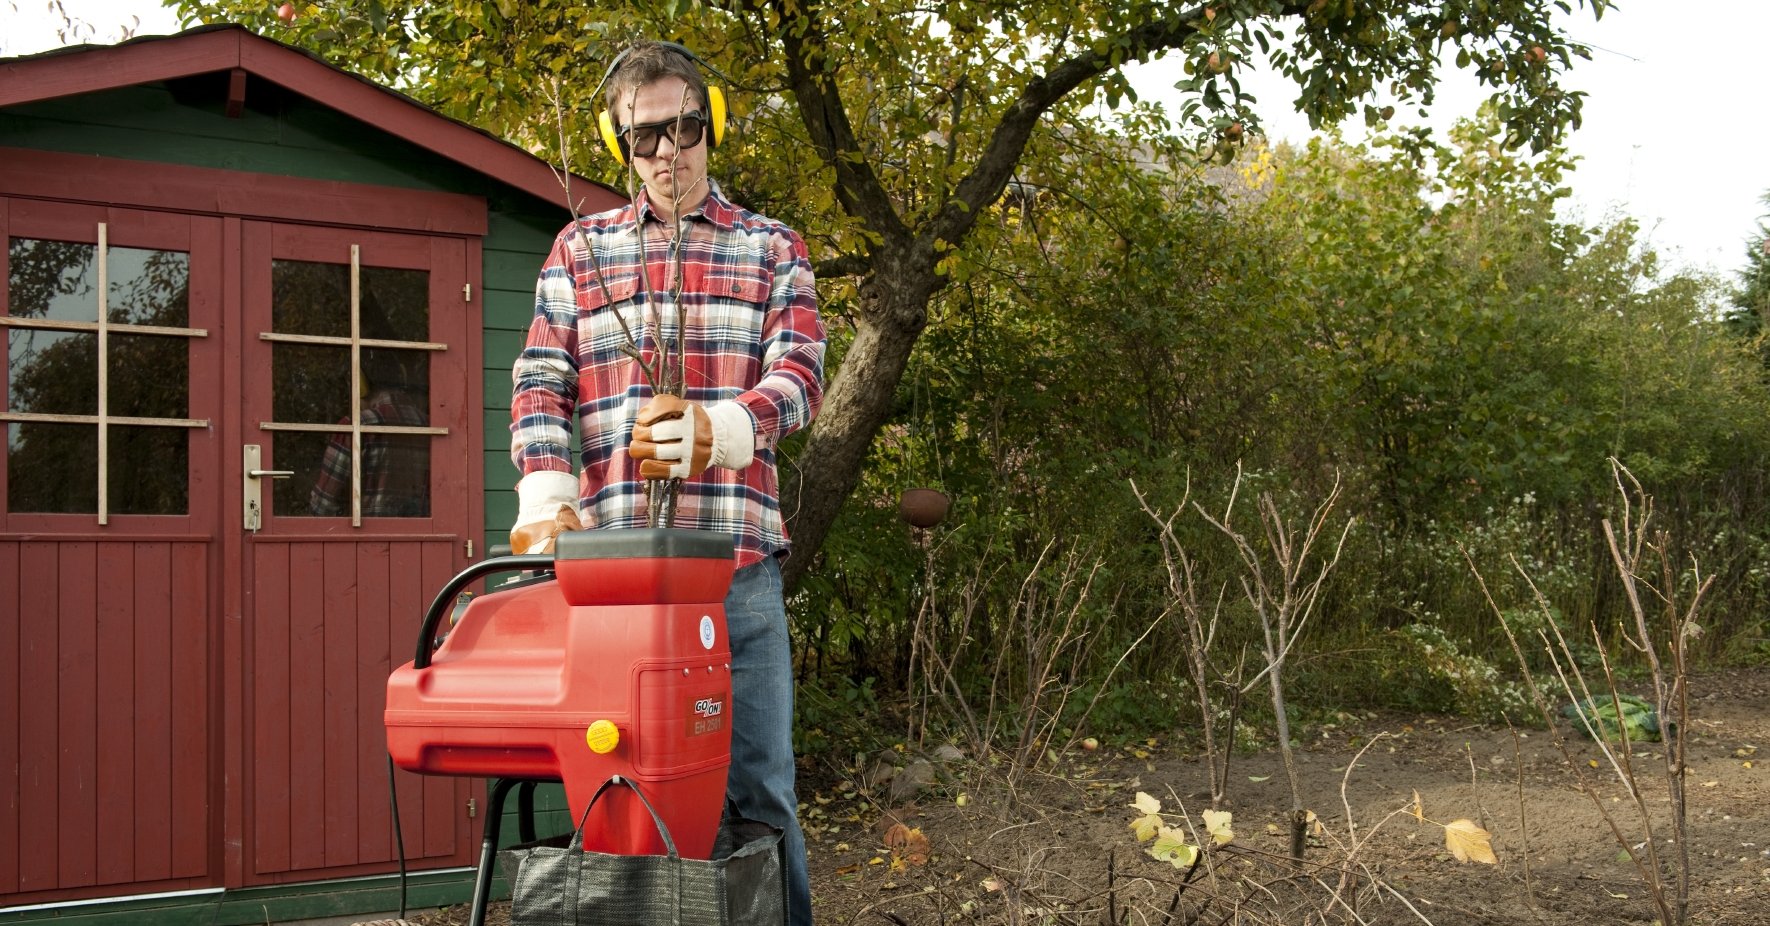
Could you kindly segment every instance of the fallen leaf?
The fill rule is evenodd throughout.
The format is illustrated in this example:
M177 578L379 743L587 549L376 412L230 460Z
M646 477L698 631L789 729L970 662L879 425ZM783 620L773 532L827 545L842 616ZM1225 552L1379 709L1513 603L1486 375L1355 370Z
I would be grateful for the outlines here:
M1174 828L1162 826L1154 843L1148 851L1149 855L1159 861L1166 861L1178 868L1189 868L1197 859L1200 849L1186 843L1182 832Z
M1248 781L1257 783L1264 782L1270 779L1271 775L1259 776L1253 776L1252 775L1248 776Z
M859 873L862 869L861 864L850 864L838 868L835 873L839 876L846 876Z
M1491 847L1491 834L1470 820L1461 818L1445 826L1445 843L1447 848L1458 861L1463 862L1475 861L1487 864L1497 864L1497 860Z
M1718 786L1718 780L1709 780L1711 781L1702 782L1701 786L1706 788L1710 788Z
M1202 814L1206 829L1218 846L1226 845L1233 841L1234 835L1231 825L1233 817L1232 812L1212 810L1204 810Z
M1003 890L1004 884L1000 879L993 877L988 877L979 882L986 892L997 892Z
M1129 825L1133 830L1138 842L1146 841L1154 837L1162 827L1163 822L1159 814L1161 806L1160 801L1147 793L1138 791L1135 802L1130 806L1141 812L1141 816L1132 821Z
M1423 808L1421 798L1419 793L1416 788L1413 792L1413 801L1411 809L1411 813L1418 822L1424 822Z
M919 828L909 828L900 823L895 825L886 833L885 842L892 852L893 858L893 870L901 870L904 864L919 866L925 865L932 850L928 839Z

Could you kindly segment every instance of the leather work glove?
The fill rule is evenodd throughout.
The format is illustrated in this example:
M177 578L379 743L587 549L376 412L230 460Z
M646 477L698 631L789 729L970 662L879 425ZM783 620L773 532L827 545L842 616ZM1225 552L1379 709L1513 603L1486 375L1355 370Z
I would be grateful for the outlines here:
M628 452L633 459L640 461L639 474L645 479L693 478L710 466L739 470L747 468L754 458L755 437L753 421L747 409L736 401L724 401L703 406L672 395L653 396L638 412Z
M577 512L578 482L571 474L548 471L538 471L523 477L517 485L519 512L510 533L511 551L517 555L549 553L553 551L556 537L565 530L581 530L583 526Z

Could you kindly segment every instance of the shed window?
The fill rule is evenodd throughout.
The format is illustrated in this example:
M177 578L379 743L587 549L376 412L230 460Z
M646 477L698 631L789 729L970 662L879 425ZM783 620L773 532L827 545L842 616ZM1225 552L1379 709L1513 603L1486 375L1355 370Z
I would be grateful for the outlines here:
M272 264L271 331L259 335L271 344L272 420L260 426L277 432L277 460L296 475L274 485L273 506L279 516L350 517L355 526L365 517L429 517L433 439L448 432L430 425L430 354L447 346L422 340L430 329L429 272L362 265L360 247L352 246L350 264L279 259Z
M96 226L97 244L22 237L8 238L7 311L0 316L8 347L6 404L0 415L7 427L7 506L13 512L92 514L104 525L111 514L185 514L188 510L189 430L208 423L189 418L189 343L207 332L189 327L189 254L178 251L108 246L106 224Z

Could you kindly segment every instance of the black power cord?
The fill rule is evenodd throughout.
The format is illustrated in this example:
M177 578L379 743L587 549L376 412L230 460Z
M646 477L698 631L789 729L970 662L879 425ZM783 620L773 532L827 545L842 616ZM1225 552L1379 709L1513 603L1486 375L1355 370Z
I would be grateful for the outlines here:
M399 905L398 918L404 920L407 910L407 871L403 843L403 836L398 805L394 760L389 752L387 765L390 800L399 869Z

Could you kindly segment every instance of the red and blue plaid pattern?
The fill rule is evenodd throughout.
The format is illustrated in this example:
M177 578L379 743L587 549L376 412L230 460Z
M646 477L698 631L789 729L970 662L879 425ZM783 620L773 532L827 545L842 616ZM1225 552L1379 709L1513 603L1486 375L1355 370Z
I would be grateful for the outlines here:
M364 456L362 471L362 515L369 517L428 517L430 513L430 487L431 437L423 434L364 433L362 437ZM310 497L310 513L319 516L351 516L352 441L350 433L339 433L329 438ZM363 426L428 426L427 399L402 390L381 389L369 396L359 415Z
M670 250L674 224L660 220L642 199L639 224L632 206L583 218L560 233L538 279L535 317L513 371L512 458L520 472L572 471L571 432L575 412L581 443L580 514L586 528L644 527L645 488L627 451L635 415L653 393L638 363L623 349L630 331L648 364L657 355L659 339L673 354L678 344L678 308L670 299L679 290L686 331L684 398L701 404L736 399L752 414L757 436L755 461L743 473L714 467L684 484L678 503L676 526L729 533L737 540L739 568L786 549L787 541L779 505L775 447L781 438L810 423L821 402L825 331L818 313L813 274L803 241L787 226L729 203L714 184L704 206L683 218L679 260ZM643 265L650 287L640 282Z

